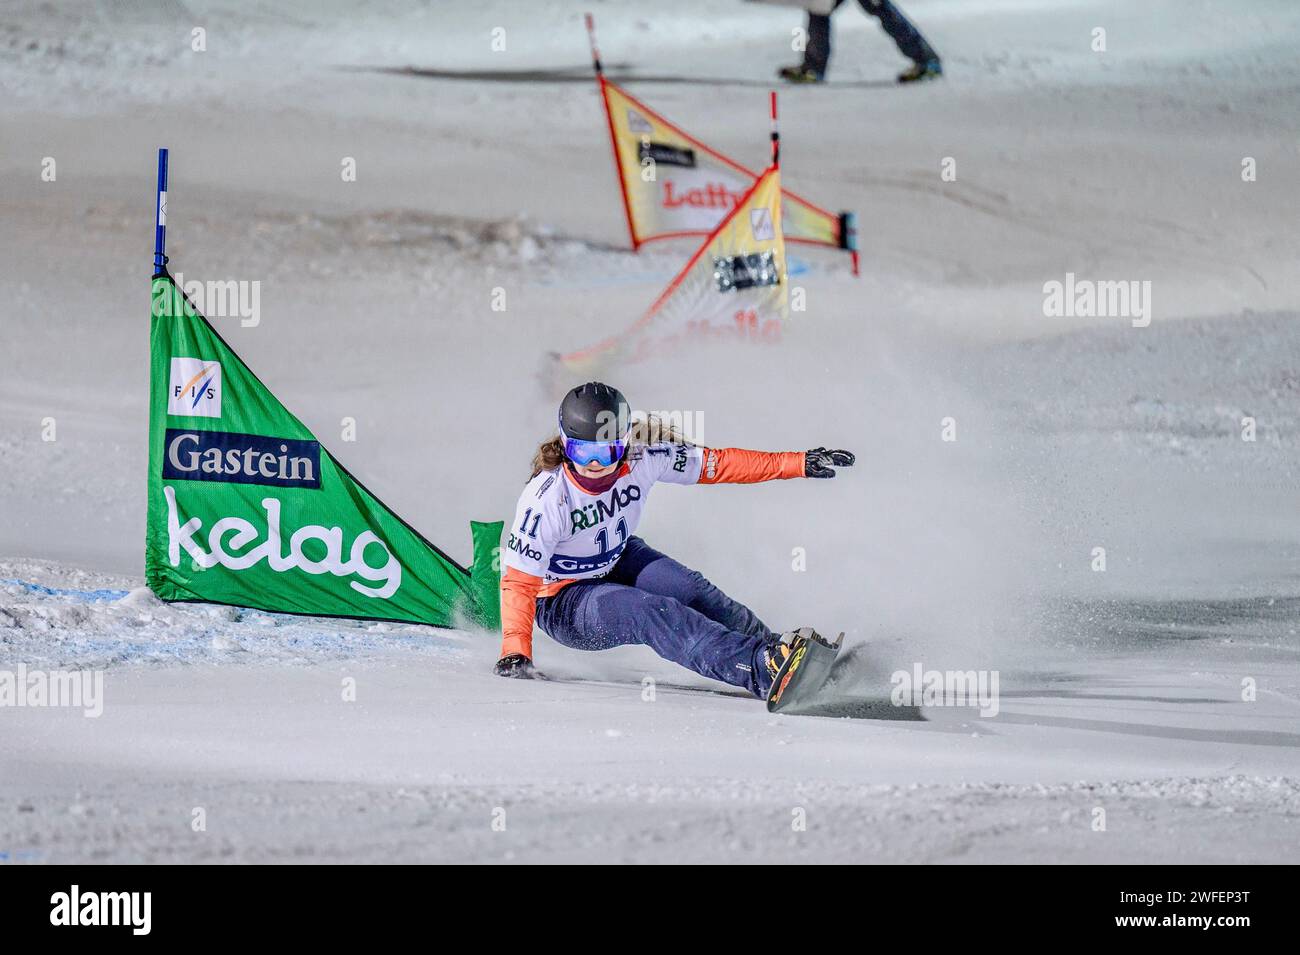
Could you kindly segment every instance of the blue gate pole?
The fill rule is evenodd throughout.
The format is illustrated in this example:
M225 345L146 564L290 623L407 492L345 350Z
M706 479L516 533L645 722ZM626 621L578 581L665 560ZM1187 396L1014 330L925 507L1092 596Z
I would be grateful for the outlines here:
M156 220L154 262L154 276L160 275L166 271L167 258L165 254L166 214L168 166L168 148L158 149Z

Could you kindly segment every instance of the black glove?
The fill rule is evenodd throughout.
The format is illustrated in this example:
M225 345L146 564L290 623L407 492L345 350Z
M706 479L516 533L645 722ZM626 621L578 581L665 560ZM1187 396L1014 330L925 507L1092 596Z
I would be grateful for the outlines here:
M831 466L843 467L852 466L855 461L855 454L845 450L828 450L822 446L805 452L805 478L834 478L836 473Z
M535 673L532 661L525 655L518 653L513 653L500 658L494 666L494 673L499 676L520 679L532 679Z

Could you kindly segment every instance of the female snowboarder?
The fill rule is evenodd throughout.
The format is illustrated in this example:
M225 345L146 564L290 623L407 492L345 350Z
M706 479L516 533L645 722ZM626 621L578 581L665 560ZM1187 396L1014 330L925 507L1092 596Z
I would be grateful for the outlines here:
M833 478L833 466L853 465L855 455L842 450L770 453L730 448L716 449L692 445L674 432L655 435L656 421L630 423L629 407L618 389L593 381L570 390L559 408L559 434L541 445L533 461L533 474L519 498L504 555L506 572L501 583L503 646L495 671L499 676L531 678L533 620L558 643L577 649L596 650L629 644L645 644L661 656L705 676L741 687L764 699L800 636L775 634L752 611L724 594L699 573L658 552L634 535L650 489L656 481L681 484L750 483L799 477Z

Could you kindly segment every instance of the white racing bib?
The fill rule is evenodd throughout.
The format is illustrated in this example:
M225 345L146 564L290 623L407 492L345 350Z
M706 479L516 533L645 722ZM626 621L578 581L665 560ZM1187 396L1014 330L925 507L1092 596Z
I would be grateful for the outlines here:
M519 499L503 556L505 565L541 578L547 583L568 579L599 577L607 574L621 555L627 542L636 531L650 488L657 482L693 484L698 482L706 449L693 446L662 443L643 447L611 487L599 494L588 493L558 470L540 472L526 486Z

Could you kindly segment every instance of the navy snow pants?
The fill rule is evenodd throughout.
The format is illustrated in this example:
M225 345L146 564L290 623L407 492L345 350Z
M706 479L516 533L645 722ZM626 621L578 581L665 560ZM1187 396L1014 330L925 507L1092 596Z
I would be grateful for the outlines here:
M939 58L918 30L890 0L858 0L865 12L878 18L886 32L892 38L903 55L918 63ZM823 75L826 73L831 53L831 24L829 15L808 14L808 43L804 56L804 66ZM837 8L844 0L838 0Z
M728 597L700 574L648 546L637 536L630 537L622 555L607 576L568 584L553 596L538 598L536 620L541 629L558 642L573 649L596 650L631 644L644 644L664 658L710 678L746 689L763 698L770 684L763 650L779 638L749 609Z

